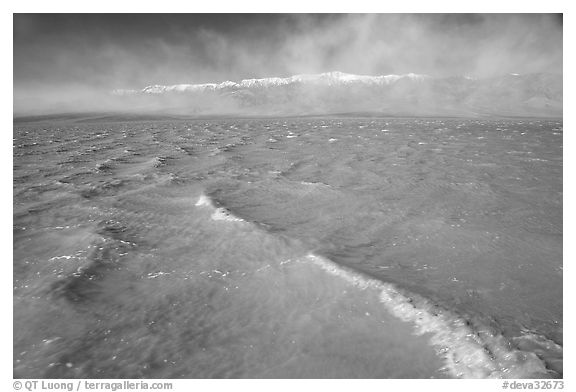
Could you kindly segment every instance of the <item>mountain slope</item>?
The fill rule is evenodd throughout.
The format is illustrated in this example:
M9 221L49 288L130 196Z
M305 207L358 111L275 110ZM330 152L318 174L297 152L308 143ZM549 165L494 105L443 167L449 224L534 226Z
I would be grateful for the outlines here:
M353 112L371 112L389 115L458 115L469 116L492 115L529 116L562 116L562 75L538 74L520 75L512 74L482 79L463 77L438 78L416 74L373 76L347 74L340 72L297 75L285 78L246 79L238 82L228 81L220 83L164 85L152 85L139 90L113 90L113 95L134 109L154 109L187 114L242 114L265 115L299 115Z

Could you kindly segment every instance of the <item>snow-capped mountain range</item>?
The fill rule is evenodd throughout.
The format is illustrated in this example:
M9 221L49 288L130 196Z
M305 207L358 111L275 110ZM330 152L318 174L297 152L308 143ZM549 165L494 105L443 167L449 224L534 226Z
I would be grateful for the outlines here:
M145 87L141 90L132 90L118 89L113 91L113 94L119 95L144 94L161 94L173 92L178 92L182 93L191 92L221 91L239 89L267 88L283 86L294 84L311 84L331 86L357 84L373 85L377 86L388 85L401 79L407 79L416 81L428 78L428 76L410 73L403 75L385 75L379 76L357 75L336 71L318 74L302 74L284 78L275 77L254 79L244 79L239 82L227 81L220 83L190 84L162 85L152 85Z
M283 78L277 77L198 84L151 85L139 90L116 89L111 93L118 98L138 107L192 114L231 114L286 115L323 114L351 112L367 112L391 115L497 115L562 116L562 75L530 74L526 75L510 74L482 79L465 76L451 77L436 77L411 73L400 75L383 75L379 76L357 75L335 71L319 74L301 74Z

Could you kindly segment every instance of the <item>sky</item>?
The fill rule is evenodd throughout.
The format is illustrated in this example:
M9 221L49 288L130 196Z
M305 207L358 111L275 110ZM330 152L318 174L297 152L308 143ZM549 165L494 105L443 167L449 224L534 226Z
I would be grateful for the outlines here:
M376 75L418 73L434 76L467 75L477 77L486 77L510 73L562 73L562 16L549 14L110 14L13 14L14 111L20 113L66 109L75 105L80 109L97 109L110 89L138 89L154 84L200 83L278 76L284 77L296 74L338 71L356 74Z

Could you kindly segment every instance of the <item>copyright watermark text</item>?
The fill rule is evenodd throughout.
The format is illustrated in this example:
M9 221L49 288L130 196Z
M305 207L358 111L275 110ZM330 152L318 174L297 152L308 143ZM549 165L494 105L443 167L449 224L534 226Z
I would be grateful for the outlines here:
M75 392L84 391L124 391L153 390L172 390L172 382L127 381L127 380L113 382L85 380L69 381L28 380L26 381L14 381L13 386L14 390L19 391L21 390L30 392L35 391L60 391Z
M502 389L519 390L560 390L564 389L564 381L560 380L546 380L542 381L538 380L534 380L530 381L503 381L502 385Z

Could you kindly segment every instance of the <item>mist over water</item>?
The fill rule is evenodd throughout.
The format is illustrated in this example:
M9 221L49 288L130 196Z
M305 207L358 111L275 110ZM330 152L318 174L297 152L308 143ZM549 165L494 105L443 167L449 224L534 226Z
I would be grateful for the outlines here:
M562 121L530 119L502 120L337 118L286 118L282 119L103 122L90 120L14 123L14 377L102 378L306 377L315 378L562 377Z

